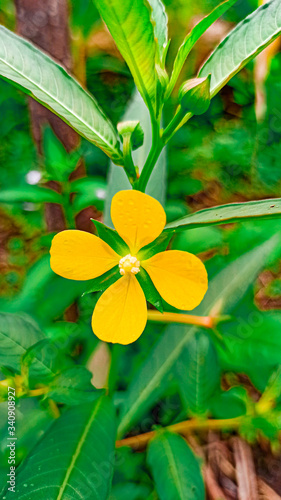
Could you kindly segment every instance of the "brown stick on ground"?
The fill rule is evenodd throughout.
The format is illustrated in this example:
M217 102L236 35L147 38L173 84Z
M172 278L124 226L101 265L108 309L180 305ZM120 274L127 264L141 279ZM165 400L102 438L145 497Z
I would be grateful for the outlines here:
M261 497L262 500L281 500L281 497L266 483L259 477L258 478L258 484L259 490Z
M239 500L258 500L258 492L257 481L254 463L251 448L249 444L239 437L233 437L232 444L236 469L236 473L238 488L238 496Z

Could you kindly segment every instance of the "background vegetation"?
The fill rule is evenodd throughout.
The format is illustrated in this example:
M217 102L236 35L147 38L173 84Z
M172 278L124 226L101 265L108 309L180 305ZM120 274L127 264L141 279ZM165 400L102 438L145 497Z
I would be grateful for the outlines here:
M80 140L67 131L59 139L46 120L38 137L26 95L3 79L0 83L0 230L0 338L1 394L0 415L1 441L0 478L5 492L7 468L7 380L17 385L17 463L22 465L18 475L19 498L36 498L36 487L42 483L41 469L46 475L44 481L62 481L54 463L66 468L87 425L91 427L79 465L71 478L73 489L78 483L81 496L59 497L135 500L203 499L206 491L210 499L277 499L281 494L280 467L281 391L281 318L280 219L255 220L194 228L175 234L169 247L189 251L200 256L207 268L211 285L207 300L193 313L210 319L204 327L149 322L145 332L136 343L126 346L102 344L92 333L90 320L97 293L85 294L85 283L67 281L52 272L49 265L49 247L54 234L67 225L95 231L89 217L109 223L109 201L116 188L116 171L105 154L85 139ZM281 57L278 39L233 78L213 100L207 112L185 124L172 139L159 163L166 192L165 208L169 222L198 210L218 205L280 196L281 178ZM148 133L146 110L136 93L133 79L92 2L72 0L68 22L71 39L72 73L90 90L115 126L124 115L142 120ZM228 30L258 6L256 0L244 0L238 2L200 38L183 70L182 81L194 76L205 58ZM190 28L218 3L214 0L166 0L171 42L167 63L170 71L179 45ZM0 7L0 23L13 31L25 21L19 18L18 1L2 0ZM177 87L165 107L164 121L168 124L176 110ZM57 191L61 189L65 198L71 193L71 205L65 201L63 212L58 206ZM117 450L114 454L115 409L118 415ZM97 489L93 492L79 474L89 477ZM165 433L145 435L161 427L170 428ZM156 197L159 181L157 177L151 187ZM166 303L164 310L174 312Z

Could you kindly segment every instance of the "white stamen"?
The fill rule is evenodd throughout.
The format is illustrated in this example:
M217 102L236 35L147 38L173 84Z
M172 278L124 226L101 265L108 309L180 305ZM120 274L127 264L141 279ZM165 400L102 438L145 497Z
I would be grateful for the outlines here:
M125 275L127 273L137 274L140 270L140 261L134 256L132 256L129 254L124 257L120 259L119 263L120 273L121 275Z

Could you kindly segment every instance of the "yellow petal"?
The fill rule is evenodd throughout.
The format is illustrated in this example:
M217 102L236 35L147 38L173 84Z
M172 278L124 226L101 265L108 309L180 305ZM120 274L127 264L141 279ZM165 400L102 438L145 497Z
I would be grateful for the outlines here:
M111 213L112 221L118 233L128 245L133 256L144 246L155 240L162 232L166 223L166 216L163 208L158 201L146 194L135 190L128 190L124 191L120 191L112 198Z
M87 280L95 278L102 275L113 267L119 262L120 258L111 248L108 244L96 236L90 233L78 230L66 230L57 234L53 239L50 252L51 256L50 264L53 271L57 274L65 278L75 280Z
M141 266L143 266L149 274L155 286L165 301L176 308L186 310L191 310L200 304L208 288L208 279L206 270L204 265L199 258L187 252L175 250L162 252L155 255L150 259L141 262Z
M147 309L145 296L135 276L131 274L126 274L107 289L99 299L95 307L92 319L92 327L95 334L99 339L108 342L117 343L126 345L137 340L142 333L146 325L147 319Z

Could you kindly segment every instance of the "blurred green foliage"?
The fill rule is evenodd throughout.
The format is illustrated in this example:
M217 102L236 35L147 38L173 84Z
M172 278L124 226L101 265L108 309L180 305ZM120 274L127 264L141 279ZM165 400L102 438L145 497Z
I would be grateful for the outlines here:
M54 274L50 269L48 252L53 235L46 231L43 192L30 189L51 180L62 182L62 197L71 193L74 216L90 206L97 218L101 216L109 186L107 179L109 161L103 152L83 139L75 151L68 155L50 128L44 130L43 155L37 154L31 131L27 98L7 82L0 80L0 186L2 194L16 188L18 197L13 204L3 198L0 208L1 248L0 261L0 349L1 379L25 376L26 386L18 405L18 463L24 460L34 446L41 457L45 438L46 450L50 445L47 431L50 427L62 452L64 430L59 420L55 421L58 411L72 432L72 418L79 420L75 404L90 403L82 412L84 425L94 433L92 415L101 403L99 418L107 419L113 412L111 405L91 384L91 362L100 343L91 331L90 320L98 293L85 293L85 283L68 281ZM253 388L257 400L272 383L272 376L281 364L281 293L280 244L274 244L268 253L259 246L280 232L280 221L257 221L193 229L177 234L168 245L173 249L186 250L200 256L205 262L210 280L232 265L229 280L241 279L241 284L234 283L230 311L213 301L214 315L223 315L212 331L200 329L188 341L189 329L173 324L172 337L186 335L187 341L181 354L150 394L150 399L140 403L139 418L132 417L133 424L129 430L134 434L146 432L158 426L167 426L192 417L223 419L245 417L238 431L253 442L262 433L275 445L281 426L281 385L277 379L273 401L262 414L258 414L252 394ZM270 198L279 195L281 186L281 107L281 53L276 53L269 62L269 71L265 80L266 112L262 121L257 122L255 108L254 63L250 64L230 81L229 85L211 101L210 107L202 116L194 117L172 138L167 150L167 192L166 209L168 223L198 209L231 202ZM181 459L176 469L191 470L199 478L197 499L202 500L203 485L198 463L182 438L165 432L150 443L147 461L144 452L137 453L121 447L111 462L108 478L113 474L113 484L109 500L173 499L173 490L164 496L166 473L172 465L161 454L162 447L169 446ZM137 342L126 347L118 345L109 348L110 366L107 389L119 413L136 398L134 381L146 374L148 384L155 374L148 371L150 360L158 356L167 327L149 322L145 332ZM121 120L134 89L134 83L125 63L108 50L96 46L85 59L86 84L114 124ZM168 58L169 70L178 47L195 17L208 12L218 4L215 0L186 1L165 0L172 42ZM100 18L91 1L73 2L70 23L74 46L86 45L101 28ZM183 70L183 80L192 77L214 45L211 35L193 49L189 63ZM256 0L246 0L231 8L220 23L237 23L258 6ZM0 22L12 29L15 23L12 1L6 0L0 5ZM69 181L69 176L81 158L85 163L86 177ZM1 443L5 442L7 401L0 403ZM164 119L167 124L175 113L176 91L166 106ZM7 452L2 444L0 476L5 483ZM79 316L75 322L69 321L64 312L74 305ZM33 192L29 199L20 197L21 190ZM22 481L29 479L30 466L28 462ZM6 400L5 386L0 386L0 395ZM111 423L109 435L114 436L116 424ZM31 391L42 390L40 400ZM167 354L171 354L173 345L168 343ZM114 453L108 440L107 453ZM101 290L94 282L92 290ZM174 309L164 303L167 312Z

